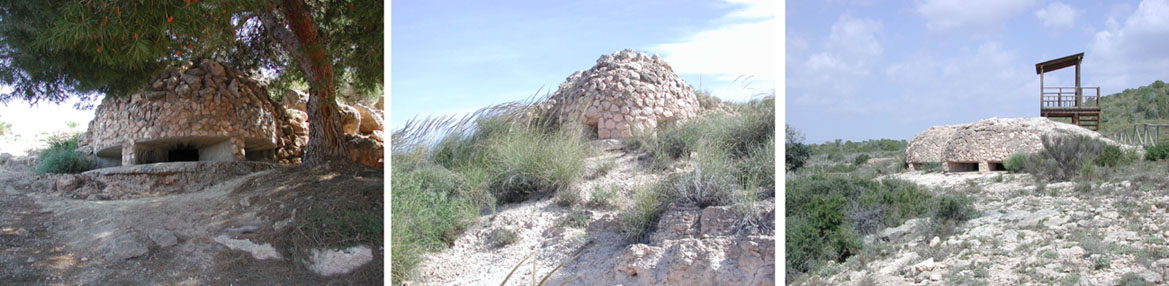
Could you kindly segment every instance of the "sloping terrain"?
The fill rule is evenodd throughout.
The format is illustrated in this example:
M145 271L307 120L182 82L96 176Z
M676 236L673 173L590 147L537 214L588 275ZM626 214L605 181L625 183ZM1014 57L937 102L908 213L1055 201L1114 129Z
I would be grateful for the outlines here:
M654 171L639 163L638 155L617 150L610 150L588 159L590 176L573 187L582 191L579 204L561 206L554 195L539 196L520 203L505 205L482 217L447 249L428 255L416 271L416 281L405 281L402 285L497 285L507 279L507 285L528 285L554 271L545 285L608 285L770 285L774 285L774 199L760 200L752 213L761 225L753 229L739 224L747 221L734 213L733 206L702 207L671 205L644 244L627 238L621 232L621 210L633 202L633 189L659 181L672 173L681 173L694 168L685 163L679 163L665 171ZM502 244L495 232L505 229L515 234L510 243Z
M225 179L198 191L118 200L77 200L58 190L58 180L67 181L75 175L38 175L22 171L0 170L0 240L6 248L0 254L0 284L9 285L378 285L382 283L381 211L383 181L382 171L349 165L307 168L275 167L271 170ZM348 274L323 277L307 269L310 249L353 246L364 245L372 250L372 258ZM377 221L354 230L346 227L353 222L344 220L352 214L368 214L372 217L354 221ZM326 214L341 218L328 221Z
M828 262L802 284L856 285L1140 285L1164 283L1169 269L1169 247L1165 244L1169 234L1169 200L1164 166L1144 162L1145 172L1119 174L1098 183L1036 183L1032 175L1001 172L982 174L965 173L955 174L912 172L889 175L882 177L906 180L923 186L935 193L960 192L972 196L978 216L956 226L946 234L938 235L928 218L911 219L900 226L885 229L864 238L867 250L841 263Z

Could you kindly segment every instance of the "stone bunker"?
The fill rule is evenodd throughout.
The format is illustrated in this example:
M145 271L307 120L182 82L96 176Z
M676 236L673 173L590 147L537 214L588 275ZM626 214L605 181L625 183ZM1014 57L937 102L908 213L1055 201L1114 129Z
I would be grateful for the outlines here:
M1082 135L1097 138L1109 144L1121 145L1095 132L1075 125L1053 121L1048 118L993 118L967 124L943 126L934 126L919 134L907 145L906 158L910 170L919 170L926 164L941 164L942 169L947 172L966 172L975 171L982 172L1004 170L1002 163L1011 155L1018 152L1033 153L1043 149L1042 136L1065 136Z
M283 128L289 120L282 107L269 98L265 89L243 74L214 61L205 61L197 65L189 65L171 68L151 81L151 86L139 92L124 96L107 96L96 109L94 120L90 122L88 131L79 138L79 150L97 156L99 167L185 161L253 161L276 162L283 158L277 158L275 150L291 145L297 135Z
M557 121L563 124L582 124L599 139L624 138L632 136L636 130L651 131L659 125L668 122L689 119L700 109L697 97L691 87L674 73L671 67L656 55L651 56L627 49L608 55L602 55L591 69L574 72L549 99Z

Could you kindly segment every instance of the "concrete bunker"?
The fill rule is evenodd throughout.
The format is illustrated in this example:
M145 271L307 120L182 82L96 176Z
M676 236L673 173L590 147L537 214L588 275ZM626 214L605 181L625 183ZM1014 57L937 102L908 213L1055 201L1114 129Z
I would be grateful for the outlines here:
M906 151L906 162L911 170L919 170L930 164L940 163L945 172L985 172L1006 170L1003 162L1011 155L1017 153L1034 153L1043 149L1042 136L1086 136L1099 139L1108 144L1119 144L1089 129L1040 117L1041 118L994 118L982 120L973 123L947 126L934 126L918 134L908 145ZM1119 145L1123 148L1131 148L1123 145Z
M979 171L979 162L947 162L948 172L975 172Z
M126 165L160 163L169 162L190 162L194 161L207 162L242 161L256 161L271 162L274 154L275 145L270 142L257 138L246 140L236 139L224 136L183 136L158 139L146 140L107 147L95 153L102 167Z
M299 156L299 152L278 155L278 150L289 148L296 140L287 115L282 114L283 107L268 97L267 91L244 74L212 61L205 61L199 64L174 67L159 75L148 88L125 96L108 95L95 110L95 118L90 124L88 131L79 138L79 151L95 155L99 167L107 167L170 162L211 162L244 161L278 162L282 157Z

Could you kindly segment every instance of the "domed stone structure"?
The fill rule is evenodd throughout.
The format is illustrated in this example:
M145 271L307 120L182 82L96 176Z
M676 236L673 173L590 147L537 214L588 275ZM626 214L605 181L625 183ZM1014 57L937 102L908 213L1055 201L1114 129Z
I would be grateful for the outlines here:
M126 96L107 96L96 109L94 119L79 140L79 150L96 155L101 167L179 161L262 161L288 163L299 161L300 151L307 133L301 125L293 121L282 106L270 99L265 89L241 73L216 62L206 61L199 64L170 68L152 81L152 85L139 92Z
M685 120L695 115L700 108L698 100L691 86L676 75L670 66L656 55L650 56L627 49L608 55L602 55L591 69L574 72L549 99L556 120L562 124L582 124L600 139L629 137L637 130L651 131L664 122Z
M992 118L966 124L932 127L914 137L906 149L906 158L911 170L918 169L925 163L941 163L943 171L956 172L975 171L982 172L1004 170L1003 162L1014 153L1034 153L1043 149L1042 136L1085 136L1097 139L1107 144L1119 146L1123 149L1133 149L1134 147L1120 144L1098 133L1082 127L1040 117L1038 118Z

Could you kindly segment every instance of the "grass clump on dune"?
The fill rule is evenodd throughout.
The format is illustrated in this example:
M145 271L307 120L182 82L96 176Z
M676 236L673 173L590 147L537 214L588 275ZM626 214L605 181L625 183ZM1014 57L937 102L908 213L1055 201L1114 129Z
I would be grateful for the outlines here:
M524 201L533 195L548 192L566 191L586 171L585 160L591 152L581 131L549 124L538 105L529 103L508 103L485 108L463 118L443 117L410 122L392 134L392 181L393 191L392 259L394 284L399 285L421 261L423 254L449 246L485 210L493 209L497 203L508 203Z
M634 203L621 213L623 230L627 237L635 240L644 239L646 234L652 231L666 205L673 202L700 207L734 205L747 206L739 209L745 216L760 196L774 196L775 145L773 140L774 128L774 117L773 96L746 103L730 104L732 112L716 112L700 115L685 122L660 126L656 135L642 134L626 141L625 150L642 153L642 162L654 169L669 169L678 162L687 160L694 166L692 171L672 175L650 186L639 187L634 193Z

